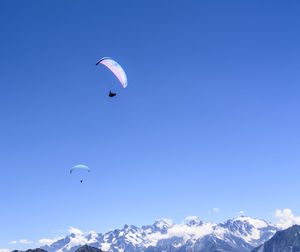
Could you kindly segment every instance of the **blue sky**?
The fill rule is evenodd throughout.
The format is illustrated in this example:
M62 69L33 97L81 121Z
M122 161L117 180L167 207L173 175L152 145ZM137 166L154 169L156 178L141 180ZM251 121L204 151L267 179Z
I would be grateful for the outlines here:
M46 237L55 237L58 230L67 230L69 226L101 232L128 224L152 223L157 218L166 217L178 222L188 215L196 215L207 221L220 221L234 217L242 209L247 215L269 220L276 209L290 208L300 216L299 188L300 140L299 98L300 62L299 1L177 1L84 1L72 0L32 1L2 0L0 4L0 69L0 134L1 172L0 195L1 202L0 219L1 226L0 247L13 248L8 242L25 238L34 241ZM124 90L104 67L95 67L95 61L104 56L112 57L122 64L128 75L128 87ZM91 174L82 174L86 180L81 185L77 176L70 176L69 169L74 165L83 163L92 169ZM110 86L118 92L113 100L107 96ZM221 209L217 214L208 214L214 208Z

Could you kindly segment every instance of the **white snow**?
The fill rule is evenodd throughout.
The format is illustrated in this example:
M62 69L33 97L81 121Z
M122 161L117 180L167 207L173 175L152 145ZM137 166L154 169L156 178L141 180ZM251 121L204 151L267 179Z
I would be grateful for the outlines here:
M169 227L173 225L173 221L169 219L159 219L156 221L156 223L157 221L156 226L161 229L165 227Z
M256 228L258 229L263 228L268 226L268 223L263 220L250 218L251 217L246 217L242 216L244 217L239 217L235 219L238 220L242 221L247 222L252 225Z
M138 234L128 234L125 236L127 241L128 241L134 245L137 245L142 243L144 241L141 239L141 235L137 233Z
M103 243L100 245L100 249L104 251L108 251L110 247L110 243Z

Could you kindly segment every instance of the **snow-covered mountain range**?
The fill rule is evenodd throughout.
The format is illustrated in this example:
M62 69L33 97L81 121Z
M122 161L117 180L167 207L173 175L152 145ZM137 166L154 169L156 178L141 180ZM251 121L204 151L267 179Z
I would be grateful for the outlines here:
M179 224L174 224L171 220L165 219L158 220L152 225L148 225L140 227L126 225L121 229L117 229L103 234L94 232L84 234L81 232L75 232L63 238L55 240L40 248L53 252L72 252L83 245L87 244L105 251L122 252L150 252L163 251L168 252L191 251L191 252L198 251L204 252L209 251L247 252L260 245L272 237L278 229L276 226L265 221L248 217L238 217L219 224L203 222L196 217L187 217L183 223Z

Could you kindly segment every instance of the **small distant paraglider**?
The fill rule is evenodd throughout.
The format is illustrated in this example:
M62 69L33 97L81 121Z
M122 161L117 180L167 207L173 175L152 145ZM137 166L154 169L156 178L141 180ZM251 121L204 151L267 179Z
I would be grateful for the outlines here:
M89 172L92 170L87 166L85 165L76 165L74 166L70 169L70 173L71 175L74 171L79 170L85 170ZM80 183L83 183L83 179L82 180L81 178Z
M100 63L104 65L113 72L114 75L116 76L123 87L124 88L128 87L127 86L127 77L125 72L121 65L111 58L109 57L105 57L96 62L96 66L100 64ZM117 94L110 91L109 93L109 97L113 97Z

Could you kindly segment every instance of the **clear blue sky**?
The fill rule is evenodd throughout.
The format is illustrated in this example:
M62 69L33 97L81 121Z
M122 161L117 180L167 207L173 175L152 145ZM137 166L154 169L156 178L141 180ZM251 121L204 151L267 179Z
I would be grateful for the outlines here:
M1 118L0 131L1 174L0 193L1 204L0 217L1 228L0 247L9 247L9 241L25 238L34 241L46 237L54 237L53 230L66 230L69 226L101 232L128 224L140 225L153 222L157 218L166 217L178 221L189 215L196 215L207 221L220 221L233 217L242 209L249 216L269 219L277 208L289 208L300 215L299 186L300 166L300 70L300 2L295 0L287 1L225 1L221 0L189 1L139 1L59 0L43 1L1 0L0 5L0 114ZM101 66L95 67L95 61L104 56L111 56L122 64L128 75L128 88L122 89L112 75ZM92 170L81 185L76 176L70 176L69 169L75 164L87 164ZM108 97L108 83L116 88L118 94L113 100ZM207 214L214 206L221 209L217 216Z

